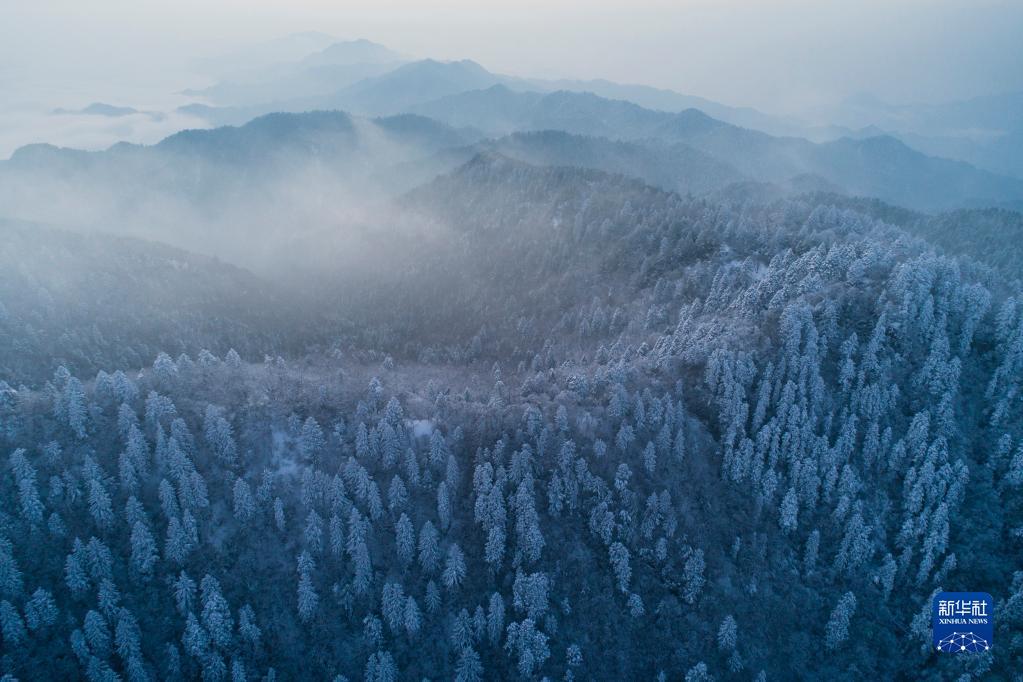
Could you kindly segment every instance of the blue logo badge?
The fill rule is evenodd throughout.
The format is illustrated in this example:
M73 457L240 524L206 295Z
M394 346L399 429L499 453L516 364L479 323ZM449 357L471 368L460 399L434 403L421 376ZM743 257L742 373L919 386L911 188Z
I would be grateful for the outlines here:
M932 608L933 643L937 651L947 653L982 653L991 649L993 637L993 615L994 603L990 594L978 592L942 592L934 597Z

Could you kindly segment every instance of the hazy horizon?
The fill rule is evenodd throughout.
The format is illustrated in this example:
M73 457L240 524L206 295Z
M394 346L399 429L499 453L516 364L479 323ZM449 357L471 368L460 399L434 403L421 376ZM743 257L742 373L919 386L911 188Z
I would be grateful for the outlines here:
M118 139L149 142L196 122L178 118L111 129L109 122L84 121L72 126L40 116L54 107L77 108L97 101L138 108L170 109L188 101L175 93L215 82L217 76L197 68L201 61L262 46L295 33L318 31L342 40L369 39L414 58L471 59L496 73L535 78L601 79L650 86L823 123L824 113L847 98L865 93L889 103L936 103L1023 90L1023 49L1017 39L1023 23L1023 4L1002 1L864 2L853 7L838 3L726 1L579 3L500 2L481 5L453 0L428 8L406 1L336 4L314 0L291 3L286 10L267 2L151 2L127 9L107 0L86 6L58 0L39 7L9 3L0 33L0 88L5 96L0 109L5 132L0 137L0 157L29 142L45 142L96 149Z

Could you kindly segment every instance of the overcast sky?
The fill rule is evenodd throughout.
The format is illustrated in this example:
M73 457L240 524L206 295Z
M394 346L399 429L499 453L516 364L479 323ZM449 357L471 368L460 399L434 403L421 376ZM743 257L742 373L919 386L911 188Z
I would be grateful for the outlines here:
M788 113L829 103L865 91L894 102L947 100L1023 89L1023 0L1007 0L589 0L445 0L437 3L420 0L177 0L0 0L0 103L0 108L18 105L78 106L97 100L141 106L166 106L176 90L205 83L188 68L196 60L295 32L317 30L345 39L365 37L414 56L447 59L472 58L495 72L538 77L604 78L664 87L725 102Z

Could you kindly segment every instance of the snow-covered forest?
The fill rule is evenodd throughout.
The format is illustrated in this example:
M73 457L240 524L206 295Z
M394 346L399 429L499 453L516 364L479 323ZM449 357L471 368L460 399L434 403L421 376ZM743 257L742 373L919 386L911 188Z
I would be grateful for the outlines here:
M11 376L2 391L4 460L0 552L4 668L10 675L100 679L440 679L695 679L845 675L890 679L928 670L936 676L1011 674L1023 665L1023 578L1017 558L1023 538L1023 435L1019 394L1023 355L1023 303L1018 286L987 266L937 253L926 241L854 210L797 200L731 208L587 171L537 168L484 156L402 200L422 221L444 221L453 235L435 248L416 242L417 270L387 273L337 305L335 333L277 330L308 341L304 355L256 354L257 339L224 323L201 349L189 326L156 340L133 338L128 320L97 318L53 351L68 359L45 378L24 331L65 318L59 306L5 304L3 335ZM990 585L998 603L998 654L938 661L928 646L930 595L963 579ZM166 343L146 365L109 365L102 339L121 348ZM235 339L249 339L244 354L226 346Z
M271 113L239 126L180 132L153 146L123 144L92 153L33 144L0 163L0 680L252 681L543 680L1023 680L1023 338L1022 181L915 151L892 137L817 142L758 131L689 109L672 113L602 96L496 76L469 62L410 62L390 71L396 53L359 44L359 59L380 59L369 76L324 103L353 112ZM931 645L931 600L941 591L988 591L994 598L995 643L985 654L942 654ZM211 92L244 92L248 103L201 110L229 121L258 115L253 92L309 84L281 66L273 83L222 84Z

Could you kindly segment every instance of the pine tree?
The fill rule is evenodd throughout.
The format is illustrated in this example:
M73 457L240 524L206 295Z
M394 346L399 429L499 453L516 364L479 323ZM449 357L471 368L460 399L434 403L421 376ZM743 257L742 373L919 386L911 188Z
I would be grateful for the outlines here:
M14 472L19 492L20 511L22 518L33 525L41 524L45 510L38 492L35 470L27 460L24 449L19 448L10 455L10 464Z
M113 556L108 547L95 537L91 537L88 542L82 549L89 574L93 581L100 582L113 580ZM79 548L76 543L76 550Z
M427 608L430 613L434 613L440 608L442 601L442 597L439 589L434 581L430 580L427 584L426 589L425 601Z
M487 614L487 628L488 634L491 644L496 644L499 640L504 630L505 608L503 599L499 593L495 592L490 597Z
M684 597L687 603L692 604L696 601L701 591L705 581L703 574L705 567L705 563L702 550L694 550L686 560L683 571L684 591Z
M385 621L392 632L397 633L403 626L404 619L405 597L403 588L400 583L388 582L383 586L381 600L381 612Z
M650 441L645 448L643 455L644 467L648 473L648 474L653 475L656 467L657 459L657 452L656 447L653 441Z
M883 600L887 601L893 589L898 568L897 563L893 557L889 552L886 556L878 576L882 589Z
M487 531L487 538L484 550L484 558L487 563L496 569L500 566L505 552L506 538L505 529L502 521L501 525L493 525ZM503 499L499 493L497 499Z
M321 428L316 420L310 416L304 421L299 439L299 453L303 460L307 462L315 461L321 454L325 446L325 439Z
M41 587L36 589L24 606L25 620L29 630L34 632L52 625L56 622L59 612L56 604L50 592Z
M121 595L115 583L110 578L105 578L100 581L97 599L100 611L109 619L114 618L121 608Z
M233 372L239 372L242 368L243 362L239 355L234 348L229 349L224 358L225 365Z
M846 592L842 597L831 614L825 630L825 643L828 649L835 649L848 638L849 624L858 602L852 592Z
M118 465L118 469L122 490L130 494L134 494L138 491L139 478L134 465L130 458L126 452L122 452L119 456Z
M131 566L136 573L142 576L149 576L157 560L157 551L156 544L149 530L142 521L136 521L132 528L130 539L131 547Z
M449 546L442 578L444 585L450 589L457 588L465 578L466 570L464 555L457 544L453 543Z
M250 651L253 652L260 650L262 633L256 621L255 613L251 605L245 604L238 610L238 629L240 637L248 646Z
M88 496L89 510L92 517L97 526L102 529L107 529L113 524L114 516L110 497L102 481L97 477L93 477L88 480Z
M527 474L519 484L515 496L516 533L517 547L523 558L528 564L538 561L545 543L539 524L539 518L535 508L533 493L533 481L532 476Z
M88 663L86 667L86 676L89 682L119 682L120 678L106 662L102 661L93 655L88 659Z
M433 573L438 567L440 558L439 541L439 537L438 533L433 525L430 521L425 521L419 535L419 562L423 570L427 573Z
M139 676L145 674L138 668L141 661L141 633L137 621L127 608L119 610L115 626L114 637L117 652L125 669L129 671L129 679L139 679Z
M441 530L446 530L450 527L451 521L451 506L447 482L442 480L437 489L437 509L439 522Z
M635 434L631 425L626 423L621 426L615 438L615 444L619 451L623 453L627 452L632 443L635 439Z
M420 468L418 459L415 452L412 448L406 448L402 463L402 469L406 479L412 488L416 488L420 482Z
M82 546L80 541L76 539L76 549L69 553L65 559L65 583L74 599L79 600L84 597L89 587L89 579L82 558L85 549L79 550ZM2 585L3 577L3 561L2 542L0 542L0 585ZM18 589L20 593L20 574L19 577Z
M9 599L16 599L21 595L23 583L21 572L12 552L12 545L0 529L0 595Z
M577 668L581 666L583 662L582 650L578 644L573 643L567 647L565 656L567 665L571 668Z
M164 667L165 675L164 679L172 680L173 679L178 679L182 676L182 672L180 654L177 646L172 643L168 643L165 649Z
M525 612L526 616L537 623L548 610L550 582L547 576L543 573L525 574L519 569L513 584L513 605L519 612Z
M782 501L780 509L779 523L782 529L786 533L791 533L797 528L797 519L799 506L796 491L794 487L790 487Z
M687 671L685 678L685 682L709 682L713 679L709 674L707 665L703 662L699 662Z
M3 640L6 648L11 648L15 647L26 638L27 635L24 622L17 610L9 601L5 600L0 601L0 632L3 636Z
M154 375L162 390L169 390L173 387L178 375L178 368L170 356L164 352L160 352L157 356L152 366Z
M634 618L641 618L645 613L645 607L639 594L631 593L627 599L627 607L628 605L630 615Z
M395 544L397 556L401 564L406 566L412 561L415 551L415 539L414 528L407 514L402 513L396 525L396 533Z
M307 571L300 571L297 593L298 597L298 613L302 621L307 623L311 621L316 612L319 600L309 572Z
M733 616L727 615L722 621L718 630L717 640L719 649L723 651L729 651L735 649L737 640L737 624Z
M210 651L202 661L202 674L203 682L222 682L226 679L227 673L227 667L223 657L217 651Z
M431 466L435 468L447 461L448 449L447 444L443 436L439 430L435 430L431 433L430 440L429 461Z
M208 634L199 622L193 612L189 612L186 617L186 623L184 632L182 636L182 644L186 653L198 660L203 660L207 658L211 642Z
M209 404L205 410L203 427L205 440L216 456L224 465L231 466L235 464L237 456L237 447L234 439L232 426L223 415L223 409Z
M471 646L463 650L457 662L455 678L456 682L481 682L483 679L483 667L478 654Z
M251 491L249 484L242 478L237 478L233 487L233 508L235 517L244 525L254 517L256 510L256 503Z
M619 542L614 542L609 549L610 560L617 584L618 589L624 593L628 592L629 583L631 578L630 555L628 549Z
M72 376L68 380L64 390L62 401L65 422L77 439L85 440L88 423L88 414L85 402L85 395L83 387L80 381Z
M393 475L388 491L388 507L393 515L402 511L407 507L409 501L409 497L407 489L399 475Z
M307 516L306 525L303 534L306 549L313 555L317 555L321 553L323 548L323 520L315 510L311 510Z
M194 605L197 586L195 582L182 570L175 580L173 585L175 602L179 612L184 615L190 612Z
M422 623L422 619L420 610L416 601L411 595L406 598L403 614L403 625L409 637L414 638L419 631Z
M164 548L164 555L167 560L179 564L183 563L192 549L192 544L187 531L185 527L177 517L172 517L168 524L167 533Z
M353 586L357 595L368 593L373 577L372 565L368 548L364 540L360 538L356 543L353 554L354 570Z
M201 580L202 622L209 634L212 642L219 648L224 649L230 646L232 639L233 621L228 604L222 595L219 582L212 576L208 574Z
M517 667L520 674L525 677L532 677L535 671L543 666L550 655L547 636L536 629L534 622L528 618L520 622L514 622L508 625L505 647L509 654L517 660Z
M365 671L365 682L395 682L397 679L397 669L392 656L388 651L379 651L370 656Z
M110 655L112 639L111 634L106 621L103 616L94 610L89 610L85 616L82 629L89 649L102 659L106 658Z
M803 560L803 568L804 574L811 574L816 568L819 548L820 534L819 530L814 529L807 539L805 546Z

